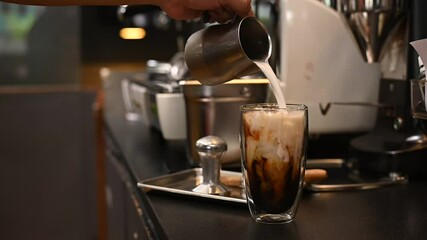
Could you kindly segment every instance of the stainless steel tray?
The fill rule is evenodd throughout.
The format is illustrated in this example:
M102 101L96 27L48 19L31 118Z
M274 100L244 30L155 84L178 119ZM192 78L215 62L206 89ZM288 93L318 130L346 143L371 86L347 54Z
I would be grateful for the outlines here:
M155 190L159 191L196 197L246 204L246 198L242 180L242 173L236 172L221 170L221 182L229 188L231 193L226 196L205 194L191 191L203 181L202 168L194 168L146 180L138 183L138 187L140 187L145 191ZM334 192L360 190L366 190L406 184L408 181L406 177L402 176L393 176L371 179L365 179L346 173L345 177L330 176L327 180L320 183L304 183L304 190L311 192ZM344 163L342 159L325 159L321 160L307 160L307 168L320 168L328 170L328 175L334 171L341 171L345 170Z
M146 180L138 183L138 187L142 188L145 191L155 190L165 192L190 196L232 202L246 204L246 199L242 181L242 175L240 172L236 172L221 170L221 182L230 189L230 194L226 196L206 194L194 192L191 190L203 182L202 169L200 168L194 168Z
M307 169L312 168L320 168L328 171L328 179L319 183L304 183L304 190L311 192L334 192L368 190L403 185L408 183L407 177L394 173L389 173L388 177L380 174L377 176L364 176L359 174L348 168L343 159L318 159L316 160L307 160Z

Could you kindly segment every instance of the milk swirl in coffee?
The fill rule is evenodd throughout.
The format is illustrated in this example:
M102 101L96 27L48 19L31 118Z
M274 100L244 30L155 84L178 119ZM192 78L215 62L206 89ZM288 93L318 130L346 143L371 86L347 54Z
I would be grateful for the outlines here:
M265 63L269 67L260 66L270 81L279 105L260 105L254 108L242 109L242 136L243 164L245 175L246 189L249 201L253 201L253 205L258 209L255 211L265 212L270 214L283 213L293 209L295 203L300 193L299 189L302 183L303 166L301 165L304 158L305 146L304 140L306 132L306 125L305 112L301 109L296 112L294 106L290 106L286 107L285 101L277 79L274 74L269 65Z

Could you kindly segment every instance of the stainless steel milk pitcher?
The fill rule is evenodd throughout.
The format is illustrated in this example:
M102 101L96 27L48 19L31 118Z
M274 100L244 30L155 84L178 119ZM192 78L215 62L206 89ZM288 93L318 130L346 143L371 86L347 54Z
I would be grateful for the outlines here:
M267 61L271 54L272 49L271 44L271 39L265 27L259 20L254 17L245 17L226 24L213 25L192 34L188 40L185 47L185 59L192 77L204 85L214 85L226 82L233 79L259 72L260 70L254 63L254 61Z

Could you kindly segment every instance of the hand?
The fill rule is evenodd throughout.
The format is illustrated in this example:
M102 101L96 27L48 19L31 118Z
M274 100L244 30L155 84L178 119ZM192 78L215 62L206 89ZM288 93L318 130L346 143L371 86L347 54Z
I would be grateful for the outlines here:
M203 14L207 14L209 22L215 22L224 23L235 18L236 15L241 17L250 16L254 15L251 5L251 0L162 0L158 5L172 18L179 20L191 19L200 18Z
M152 4L160 7L172 18L178 20L182 20L199 18L203 15L207 15L209 19L206 19L210 22L216 22L223 23L234 19L236 15L242 17L254 15L251 5L251 0L64 0L60 1L56 0L0 0L6 2L24 4L54 6L81 5L99 5L142 4Z

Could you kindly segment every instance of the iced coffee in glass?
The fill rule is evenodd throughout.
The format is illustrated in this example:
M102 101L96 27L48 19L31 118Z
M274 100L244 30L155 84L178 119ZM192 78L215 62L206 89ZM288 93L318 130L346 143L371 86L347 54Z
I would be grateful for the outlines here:
M242 158L242 167L248 204L250 212L255 221L265 223L285 223L290 222L294 219L302 192L305 167L307 139L308 135L308 113L306 105L287 104L285 108L281 108L276 104L250 104L241 106L241 122L240 139Z

